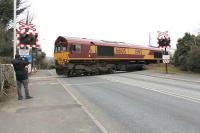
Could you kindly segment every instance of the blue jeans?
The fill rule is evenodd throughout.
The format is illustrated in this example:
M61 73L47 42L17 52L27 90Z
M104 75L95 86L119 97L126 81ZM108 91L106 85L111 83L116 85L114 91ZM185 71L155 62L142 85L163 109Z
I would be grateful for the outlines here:
M23 97L21 91L22 83L25 91L25 96L27 97L31 96L29 95L28 84L28 79L21 81L17 81L17 86L18 98L22 98Z

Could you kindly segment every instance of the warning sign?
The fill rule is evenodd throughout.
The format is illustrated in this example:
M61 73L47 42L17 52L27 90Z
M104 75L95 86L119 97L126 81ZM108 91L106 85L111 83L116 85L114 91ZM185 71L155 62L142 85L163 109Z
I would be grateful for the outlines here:
M163 55L162 60L163 58L163 63L169 63L170 61L170 55Z

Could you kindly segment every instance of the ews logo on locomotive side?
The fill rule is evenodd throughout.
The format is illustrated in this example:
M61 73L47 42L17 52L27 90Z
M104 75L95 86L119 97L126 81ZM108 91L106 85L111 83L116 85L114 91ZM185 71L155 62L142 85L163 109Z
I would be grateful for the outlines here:
M126 54L126 48L116 48L116 54Z

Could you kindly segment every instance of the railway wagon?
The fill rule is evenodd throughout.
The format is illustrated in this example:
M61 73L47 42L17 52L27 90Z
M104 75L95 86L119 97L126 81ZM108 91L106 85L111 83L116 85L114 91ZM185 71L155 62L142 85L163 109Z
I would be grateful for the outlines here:
M162 51L157 48L134 45L126 43L120 42L114 42L102 40L95 40L84 38L67 37L63 36L59 36L55 42L54 57L55 61L56 73L59 75L73 76L78 75L95 75L103 73L112 73L115 71L131 71L135 70L142 69L144 64L155 63L161 60L162 56Z

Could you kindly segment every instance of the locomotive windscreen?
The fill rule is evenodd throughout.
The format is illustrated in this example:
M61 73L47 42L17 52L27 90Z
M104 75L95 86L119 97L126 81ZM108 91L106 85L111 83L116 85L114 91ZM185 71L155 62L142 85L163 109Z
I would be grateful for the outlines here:
M67 51L68 47L67 44L67 40L66 39L62 37L58 37L58 38L55 43L54 53L55 52L63 52Z
M114 56L114 47L108 46L97 46L97 56Z

